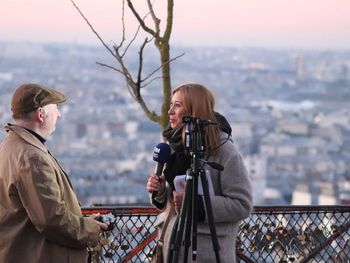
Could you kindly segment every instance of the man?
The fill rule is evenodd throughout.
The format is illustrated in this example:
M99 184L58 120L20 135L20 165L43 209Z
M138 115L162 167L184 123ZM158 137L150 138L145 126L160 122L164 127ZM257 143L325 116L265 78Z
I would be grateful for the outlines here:
M56 105L66 102L66 98L62 93L38 84L23 84L16 89L13 95L11 103L14 124L7 124L5 128L7 135L0 145L0 262L37 262L50 263L75 262L87 262L87 246L97 245L100 231L106 229L107 225L93 219L97 216L83 217L78 201L68 176L60 165L44 145L46 137L55 131L56 121L61 115Z

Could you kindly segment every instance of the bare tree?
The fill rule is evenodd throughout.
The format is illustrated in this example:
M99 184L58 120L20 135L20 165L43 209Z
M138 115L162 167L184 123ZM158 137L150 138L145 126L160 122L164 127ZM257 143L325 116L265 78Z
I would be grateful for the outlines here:
M174 58L170 58L170 45L169 45L173 22L173 12L174 0L167 0L166 21L165 28L162 36L160 26L161 20L156 15L151 0L147 0L148 12L143 18L135 8L131 0L122 0L122 13L121 20L123 28L121 39L119 44L113 44L112 47L108 46L86 17L75 3L74 0L70 1L103 45L117 62L118 67L111 66L104 63L97 62L98 65L104 66L116 71L125 77L126 85L132 97L140 106L149 119L160 124L161 130L165 129L169 120L167 113L169 109L171 97L171 88L170 63L183 55L182 54ZM161 110L159 114L152 110L150 110L141 93L142 89L149 85L153 80L162 78L162 88L163 98ZM128 50L135 40L141 29L151 38L146 37L143 41L139 48L138 55L138 68L137 73L133 76L125 61L125 56ZM160 55L160 65L151 72L144 76L143 71L145 48L152 40ZM138 21L139 25L131 40L126 43L125 3L126 2L130 11ZM146 19L149 15L153 24L153 28L146 24ZM154 75L160 72L161 77Z

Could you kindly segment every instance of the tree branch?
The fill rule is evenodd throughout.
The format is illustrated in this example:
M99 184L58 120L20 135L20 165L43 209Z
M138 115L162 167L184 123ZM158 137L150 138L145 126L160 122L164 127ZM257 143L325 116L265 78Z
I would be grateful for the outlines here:
M84 15L79 8L75 3L73 0L71 0L71 1L73 5L77 10L79 13L83 18L90 28L100 41L103 45L112 55L112 56L116 58L115 54L113 52L100 36L94 28L90 23L89 21Z
M184 53L181 54L163 63L157 68L144 78L143 81L147 80L149 78L159 70L166 64L168 64L173 61L174 61L180 57L181 57L186 54Z
M173 21L173 12L174 0L168 0L167 19L166 28L164 33L164 37L168 43L168 41L169 41L172 29Z
M150 11L152 18L154 22L157 35L159 36L160 30L160 19L156 17L155 13L154 12L153 6L150 0L147 0L148 7Z
M143 29L145 31L152 35L152 36L157 37L157 36L156 32L151 29L152 28L147 27L144 21L139 15L135 9L131 1L132 0L127 0L128 5L130 9L136 18Z

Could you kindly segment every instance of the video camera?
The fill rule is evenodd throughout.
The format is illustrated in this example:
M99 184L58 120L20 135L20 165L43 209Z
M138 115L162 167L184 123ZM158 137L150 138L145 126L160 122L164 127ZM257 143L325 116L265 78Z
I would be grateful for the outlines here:
M204 120L198 117L194 117L185 115L187 116L183 116L182 120L185 125L185 145L184 145L186 150L190 150L192 153L195 152L204 153L205 149L204 134L204 128L209 125L217 125L217 123L210 120Z
M219 124L210 120L205 120L198 118L200 117L196 117L188 116L186 115L185 117L184 115L182 119L183 123L190 124L198 125L202 127L210 125L215 125Z

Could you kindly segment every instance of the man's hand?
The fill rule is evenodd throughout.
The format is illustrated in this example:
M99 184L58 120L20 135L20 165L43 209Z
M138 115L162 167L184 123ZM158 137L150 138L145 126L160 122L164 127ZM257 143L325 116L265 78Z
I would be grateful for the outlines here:
M103 222L102 222L101 218L102 219L101 215L99 213L97 214L93 214L89 216L91 218L95 220L95 221L99 226L101 231L105 231L109 230L108 224L107 224Z

